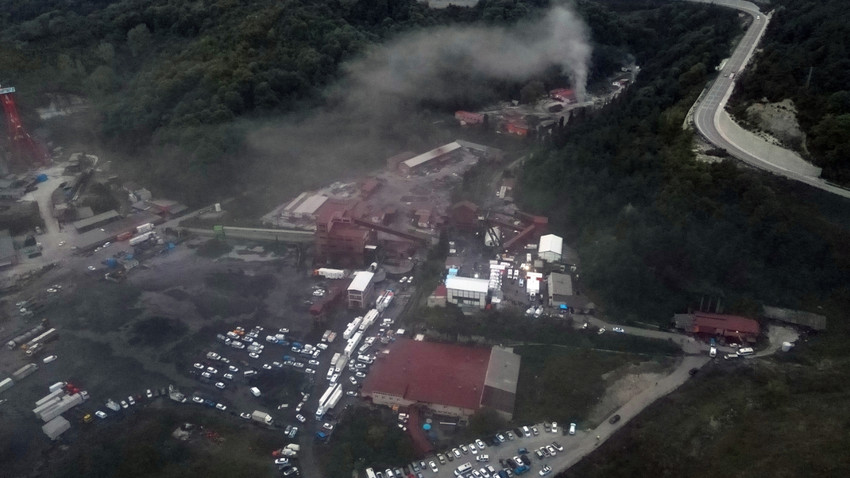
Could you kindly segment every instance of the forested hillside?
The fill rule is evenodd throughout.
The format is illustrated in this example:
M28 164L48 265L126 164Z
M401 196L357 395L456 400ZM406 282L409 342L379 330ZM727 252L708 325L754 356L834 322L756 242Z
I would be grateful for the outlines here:
M545 211L557 228L566 231L578 248L582 263L584 286L618 319L667 324L674 313L699 305L700 297L721 297L726 310L755 315L763 303L813 310L846 286L850 271L850 239L845 231L825 221L815 206L820 203L842 209L841 200L813 195L801 200L802 189L758 172L741 169L733 160L710 164L695 161L692 131L682 131L683 118L709 78L709 72L729 50L729 42L740 30L738 17L732 10L680 4L660 6L647 2L632 14L623 16L621 32L633 46L642 69L636 83L618 101L597 115L572 119L552 149L537 152L524 171L522 196L530 210Z
M823 170L822 177L846 185L850 185L850 85L850 2L842 0L772 0L771 5L775 12L761 45L761 52L754 57L754 67L741 77L731 102L733 110L739 117L743 117L743 110L752 103L765 99L773 103L790 97L797 108L800 126L807 139L800 150Z
M193 0L97 0L68 2L55 0L6 1L0 19L0 82L17 85L20 103L30 125L37 122L32 109L49 101L47 94L75 94L90 102L96 118L84 126L87 139L106 150L130 159L140 179L155 190L194 203L239 190L246 181L268 180L262 187L273 188L268 170L258 173L251 168L261 155L246 144L246 135L285 115L296 123L315 109L335 106L327 97L328 86L343 74L341 65L361 55L369 45L383 43L401 33L436 25L479 24L488 25L509 24L540 11L546 0L506 2L483 0L473 9L432 10L414 0ZM316 144L341 142L334 125L328 125L327 138L317 138ZM281 170L297 166L297 161L285 159L267 164ZM508 93L520 87L509 82L493 86ZM373 151L374 165L386 158L386 151ZM614 63L608 60L595 63L612 68ZM399 143L392 155L406 146Z

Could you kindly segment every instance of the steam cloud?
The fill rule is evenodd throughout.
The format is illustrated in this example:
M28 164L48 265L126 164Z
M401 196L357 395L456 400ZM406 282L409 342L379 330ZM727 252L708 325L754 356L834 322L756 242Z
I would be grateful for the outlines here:
M285 118L277 124L258 129L247 138L255 151L268 156L281 166L279 171L282 189L299 188L318 180L321 173L338 175L343 171L352 171L360 164L379 161L406 148L418 152L434 146L435 138L423 138L424 131L413 124L423 105L444 104L453 100L462 106L465 99L492 90L490 85L528 80L556 66L570 80L578 98L584 98L591 51L586 27L579 17L563 6L552 8L540 17L508 27L456 26L433 28L401 36L393 41L370 49L360 58L343 66L344 76L326 92L326 107L307 116ZM269 164L264 164L252 174L270 175Z
M560 66L562 73L570 78L579 99L584 98L591 48L587 41L586 27L578 17L564 7L554 7L539 21L521 23L512 27L442 27L421 32L404 37L392 44L374 49L363 59L347 66L347 71L356 85L383 98L393 96L403 99L445 99L451 96L454 89L449 72L465 71L474 76L495 79L524 80L542 72L553 65Z

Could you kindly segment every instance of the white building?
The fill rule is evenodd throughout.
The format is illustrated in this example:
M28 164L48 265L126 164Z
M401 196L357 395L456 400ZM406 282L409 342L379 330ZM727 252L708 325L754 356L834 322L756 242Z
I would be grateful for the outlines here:
M357 271L347 290L348 294L348 304L349 308L361 309L366 308L370 308L374 300L374 286L373 281L374 273L366 271Z
M540 290L540 286L543 278L543 274L538 272L526 272L526 292L531 295L539 294Z
M540 237L538 251L538 257L543 260L550 262L555 262L560 260L562 256L563 242L562 238L553 234L549 234Z
M489 280L485 279L477 279L465 277L449 276L446 280L447 298L447 302L463 307L476 307L480 309L484 309L486 305L486 300L489 287Z

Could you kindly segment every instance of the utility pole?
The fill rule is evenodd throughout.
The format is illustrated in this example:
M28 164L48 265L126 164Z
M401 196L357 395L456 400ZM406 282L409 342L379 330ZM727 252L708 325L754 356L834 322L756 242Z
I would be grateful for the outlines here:
M804 88L807 90L809 89L811 79L813 70L813 66L810 66Z

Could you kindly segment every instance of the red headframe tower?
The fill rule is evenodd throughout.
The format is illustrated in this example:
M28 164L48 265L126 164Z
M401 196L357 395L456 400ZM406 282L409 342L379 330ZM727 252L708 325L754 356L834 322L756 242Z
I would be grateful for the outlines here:
M0 102L3 106L10 144L12 151L12 159L22 165L29 166L32 162L36 165L41 166L48 164L49 160L49 154L45 147L34 140L24 128L21 122L13 96L15 89L14 87L0 88Z

